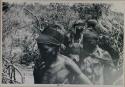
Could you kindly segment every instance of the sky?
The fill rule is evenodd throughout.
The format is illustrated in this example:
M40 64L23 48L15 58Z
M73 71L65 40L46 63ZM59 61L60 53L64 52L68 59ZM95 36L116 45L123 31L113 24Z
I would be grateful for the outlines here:
M125 9L124 5L125 5L124 3L120 4L122 3L114 3L111 8L111 10L118 12L120 12L125 13Z

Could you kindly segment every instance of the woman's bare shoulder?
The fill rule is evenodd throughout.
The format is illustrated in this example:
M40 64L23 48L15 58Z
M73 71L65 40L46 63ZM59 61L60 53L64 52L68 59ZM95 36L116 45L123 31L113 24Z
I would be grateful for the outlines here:
M73 63L73 61L70 57L60 54L58 55L60 56L58 56L60 60L65 61L63 62L70 64L68 63Z

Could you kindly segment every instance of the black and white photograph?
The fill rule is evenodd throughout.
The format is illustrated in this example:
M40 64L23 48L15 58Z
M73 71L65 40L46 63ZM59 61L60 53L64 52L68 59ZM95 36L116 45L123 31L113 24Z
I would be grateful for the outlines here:
M123 81L124 77L123 68L124 59L123 55L124 41L124 10L118 7L122 4L116 3L98 3L76 2L54 2L30 1L24 1L20 2L16 1L2 1L2 63L2 80L1 84L30 84L28 85L35 84L60 84L83 85L123 85Z

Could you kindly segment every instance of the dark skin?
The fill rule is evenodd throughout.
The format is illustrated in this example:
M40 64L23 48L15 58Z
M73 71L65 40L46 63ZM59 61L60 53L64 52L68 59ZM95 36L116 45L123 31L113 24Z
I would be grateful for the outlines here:
M84 38L83 41L83 49L87 51L85 52L92 53L96 48L97 42L97 38L95 37L96 38L92 37L91 37L89 38Z
M63 84L70 83L68 76L72 73L74 73L75 76L79 78L78 79L80 82L81 83L91 84L91 81L84 75L76 64L69 58L63 55L59 54L59 46L57 46L53 44L38 44L39 50L40 48L41 59L38 60L39 63L40 61L40 64L38 64L38 67L36 63L36 68L34 68L34 76L35 84Z
M56 61L57 53L59 50L59 46L57 46L53 44L42 44L38 45L39 47L37 48L40 48L40 53L43 59L46 63L46 64L51 62L51 63L55 61ZM49 58L50 61L48 61Z

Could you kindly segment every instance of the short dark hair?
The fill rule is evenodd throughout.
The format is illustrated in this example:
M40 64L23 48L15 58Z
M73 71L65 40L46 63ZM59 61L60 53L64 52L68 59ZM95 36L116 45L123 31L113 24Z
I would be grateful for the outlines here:
M64 33L61 29L60 27L60 29L56 29L57 26L55 25L50 25L44 29L37 39L37 43L46 43L50 44L61 45L63 43L64 37Z

